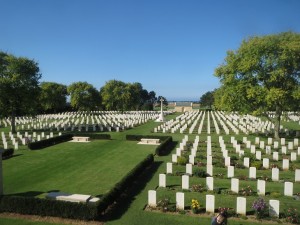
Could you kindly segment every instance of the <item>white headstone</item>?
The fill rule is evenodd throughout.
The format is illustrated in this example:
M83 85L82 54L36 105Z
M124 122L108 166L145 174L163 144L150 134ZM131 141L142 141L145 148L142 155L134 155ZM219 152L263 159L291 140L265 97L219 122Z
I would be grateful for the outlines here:
M239 193L239 179L236 178L232 178L231 181L231 191L235 193Z
M234 166L228 166L227 169L228 170L227 173L227 177L230 178L234 177Z
M261 151L256 151L256 158L257 160L261 160Z
M280 204L279 200L269 200L269 216L272 217L279 217L279 211L280 207L279 209Z
M292 162L297 160L297 154L295 152L291 152L291 157L290 155L291 159Z
M282 146L281 151L282 154L287 154L287 147L286 146Z
M172 174L173 172L172 173L172 168L173 164L169 162L168 161L166 168L167 171L165 172L168 174Z
M242 215L246 215L246 198L244 197L237 197L237 202L236 213Z
M226 157L225 160L225 167L230 166L230 160L231 162L230 157Z
M289 159L283 159L282 162L282 169L285 170L289 170Z
M193 174L192 169L192 164L188 164L190 163L186 164L186 174L191 175Z
M159 187L166 187L166 174L159 174Z
M215 196L213 195L206 195L206 212L214 213L215 209Z
M250 160L249 157L244 157L244 166L247 168L249 168L250 164Z
M279 169L277 168L272 168L272 181L279 181Z
M293 149L294 145L293 147L294 143L292 142L288 142L288 148L289 150L293 150Z
M256 146L255 145L251 145L251 146L250 150L252 154L255 154L256 150Z
M266 196L265 195L265 191L266 181L264 180L257 180L257 194L260 195Z
M177 155L176 154L172 154L172 162L177 163Z
M281 138L280 141L281 145L285 145L285 138Z
M184 189L188 190L189 188L189 176L187 175L182 175L182 189Z
M184 193L182 192L177 192L176 195L176 208L180 210L184 210L185 206L184 201Z
M278 141L274 141L273 145L274 149L278 149L279 147L279 142Z
M249 170L249 178L257 179L256 178L256 167L250 167Z
M295 182L299 182L300 180L300 169L296 169L295 172Z
M207 173L209 176L213 176L213 165L209 165L205 166L207 167Z
M284 185L284 195L287 196L291 196L292 198L293 194L293 183L291 182L285 182Z
M269 158L263 158L263 166L264 168L269 169Z
M193 155L189 155L189 163L193 165L195 164L195 160L194 162L195 156Z
M212 177L206 177L206 184L207 190L213 190L214 186L214 178Z
M148 193L148 205L151 207L155 207L157 206L156 199L156 191L154 190L149 190Z
M208 165L212 165L212 156L207 156L207 163Z
M279 157L279 153L277 152L273 152L273 159L274 161L278 161Z

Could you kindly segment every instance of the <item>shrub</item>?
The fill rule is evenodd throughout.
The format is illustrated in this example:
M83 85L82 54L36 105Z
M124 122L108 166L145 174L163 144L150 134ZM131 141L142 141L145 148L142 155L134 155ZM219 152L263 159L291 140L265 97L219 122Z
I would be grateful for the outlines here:
M44 148L57 144L71 140L73 136L73 134L63 134L65 135L58 136L51 138L35 142L32 142L28 144L28 148L31 150L36 150Z
M289 208L289 209L285 211L285 215L286 219L287 222L295 224L299 224L300 222L300 215L296 208Z
M274 198L278 198L282 196L279 192L271 192L270 195L270 197Z
M170 201L168 197L167 199L166 197L158 201L157 206L157 208L161 210L163 212L167 212L168 210L169 205Z
M253 202L252 207L255 211L255 214L257 219L261 219L267 215L267 213L268 207L266 202L263 198L259 198Z
M192 185L191 190L194 192L201 192L199 193L206 191L207 190L206 187L205 187L201 184L194 184L196 185Z
M203 178L207 177L207 174L205 170L198 168L196 168L194 172L194 175L198 177Z
M254 167L258 170L262 168L263 166L263 164L259 161L255 161L251 163L251 167Z
M188 160L186 157L182 156L181 156L177 158L177 163L180 165L187 165L185 164L189 161Z
M200 204L199 203L196 199L192 199L191 208L192 212L195 214L199 213L200 208Z
M7 149L1 150L0 148L0 151L4 151L2 153L2 159L7 159L13 156L14 152L14 149L10 148L11 149Z
M250 196L255 194L251 187L249 186L245 187L247 188L242 188L239 192L240 195L246 196Z

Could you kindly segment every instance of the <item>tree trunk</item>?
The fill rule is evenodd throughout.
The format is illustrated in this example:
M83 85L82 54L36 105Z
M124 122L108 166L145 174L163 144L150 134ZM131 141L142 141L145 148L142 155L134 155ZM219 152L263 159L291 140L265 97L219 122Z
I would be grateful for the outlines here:
M279 139L280 126L282 111L280 107L278 106L276 106L275 117L275 123L274 132L275 130L274 134L274 138L276 139Z

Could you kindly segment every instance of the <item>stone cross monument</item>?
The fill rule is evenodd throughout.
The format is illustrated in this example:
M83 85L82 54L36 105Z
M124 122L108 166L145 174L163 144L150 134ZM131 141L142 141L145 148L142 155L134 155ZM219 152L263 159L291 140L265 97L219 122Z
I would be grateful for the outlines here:
M161 106L161 111L159 117L156 121L157 122L164 122L165 121L163 111L163 103L164 99L162 98L160 98Z

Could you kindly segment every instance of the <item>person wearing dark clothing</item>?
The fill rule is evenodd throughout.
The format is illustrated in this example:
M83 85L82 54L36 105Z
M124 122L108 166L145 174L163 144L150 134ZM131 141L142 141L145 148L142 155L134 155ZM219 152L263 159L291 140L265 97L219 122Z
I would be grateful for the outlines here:
M223 213L219 213L216 217L213 218L211 225L227 225L227 213L225 212L221 212Z

